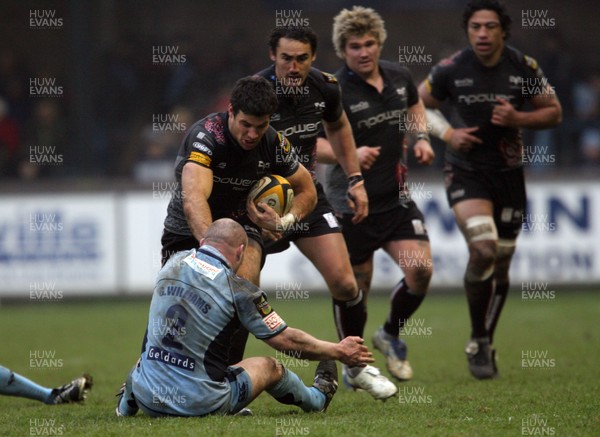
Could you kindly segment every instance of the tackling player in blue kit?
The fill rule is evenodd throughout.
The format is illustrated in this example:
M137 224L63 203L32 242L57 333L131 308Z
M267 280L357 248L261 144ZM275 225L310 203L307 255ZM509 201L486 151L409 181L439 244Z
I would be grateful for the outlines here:
M236 414L265 390L282 404L296 405L306 411L325 411L337 389L337 371L334 359L349 365L364 366L374 360L360 337L347 337L337 344L319 340L302 331L289 327L268 302L265 293L250 282L235 274L243 261L248 238L241 225L226 217L212 223L206 231L199 248L175 253L159 272L150 306L145 351L131 371L120 394L116 412L118 416L133 416L141 409L147 416L194 416ZM228 366L232 340L241 325L273 348L304 359L319 360L313 386L307 388L298 376L272 357L252 357Z

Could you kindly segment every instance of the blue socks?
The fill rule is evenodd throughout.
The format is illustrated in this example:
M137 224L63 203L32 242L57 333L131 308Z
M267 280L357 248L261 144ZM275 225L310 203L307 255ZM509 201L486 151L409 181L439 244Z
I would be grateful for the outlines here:
M11 396L17 396L37 400L46 403L51 403L52 397L52 389L41 386L26 378L4 367L0 366L0 394Z
M137 367L137 362L128 375L124 387L122 388L123 392L118 404L117 407L118 414L122 416L134 416L138 412L139 408L135 400L132 390L132 375Z
M281 404L296 405L306 412L315 411L321 411L324 407L326 398L324 394L315 387L309 387L305 386L301 379L293 372L284 367L284 374L281 380L271 388L266 391Z

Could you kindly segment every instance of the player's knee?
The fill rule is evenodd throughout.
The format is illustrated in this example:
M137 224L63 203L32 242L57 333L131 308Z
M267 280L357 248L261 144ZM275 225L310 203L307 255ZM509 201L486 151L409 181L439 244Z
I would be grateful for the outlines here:
M469 244L469 254L470 262L478 265L482 267L486 267L494 263L496 259L497 247L496 241L491 240L482 241Z
M267 361L265 368L272 376L274 381L279 381L283 376L284 370L284 366L276 359L272 357L264 357Z
M469 260L467 268L467 279L473 281L480 281L485 280L491 276L494 271L494 265L496 257L496 241L492 240L476 241L469 245Z
M498 243L495 264L495 278L498 280L507 280L510 267L511 260L516 248L516 240L499 239Z
M368 293L371 287L371 281L372 275L366 272L357 272L355 271L354 273L358 288L364 291L362 292L364 293Z
M466 220L463 231L469 247L469 260L466 275L466 279L472 281L479 281L484 280L490 277L494 271L494 265L496 257L498 237L497 229L493 217L485 215L481 215L471 217Z
M408 265L404 266L403 271L405 275L405 280L411 291L418 295L424 295L427 291L433 272L433 261L431 257L424 257L415 260Z
M330 283L330 290L332 295L336 300L347 301L351 300L356 298L358 294L358 287L355 278L351 275L346 275L346 276L338 278Z
M407 273L405 277L406 277L407 284L414 293L418 295L426 295L432 275L433 271L432 262L420 268L416 268Z

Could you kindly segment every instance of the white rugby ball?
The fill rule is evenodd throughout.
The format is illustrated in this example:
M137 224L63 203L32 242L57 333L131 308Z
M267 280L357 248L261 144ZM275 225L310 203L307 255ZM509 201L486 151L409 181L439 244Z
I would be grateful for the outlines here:
M249 198L258 206L259 202L264 202L272 208L281 216L287 214L291 208L293 201L294 193L290 183L286 178L278 175L266 175L256 182L251 189L249 193Z

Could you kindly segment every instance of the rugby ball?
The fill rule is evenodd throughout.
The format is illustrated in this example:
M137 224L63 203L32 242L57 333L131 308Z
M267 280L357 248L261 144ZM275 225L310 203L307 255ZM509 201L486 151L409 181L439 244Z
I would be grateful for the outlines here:
M281 176L277 175L266 175L256 182L252 187L249 193L249 198L258 206L259 202L264 202L272 208L281 216L287 214L291 208L293 202L294 192L288 180Z

